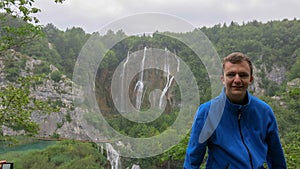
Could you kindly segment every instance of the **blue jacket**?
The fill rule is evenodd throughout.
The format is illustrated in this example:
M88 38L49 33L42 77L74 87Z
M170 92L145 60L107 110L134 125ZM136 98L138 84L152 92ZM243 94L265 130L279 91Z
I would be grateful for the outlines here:
M286 164L283 152L278 133L277 123L273 112L270 106L247 92L248 102L246 105L241 105L233 104L227 99L224 88L222 93L217 97L201 105L196 113L190 136L190 140L187 149L184 165L184 169L199 169L199 167L202 162L206 152L206 148L208 147L208 158L206 162L206 169L263 169L263 164L267 162L269 169L286 169Z

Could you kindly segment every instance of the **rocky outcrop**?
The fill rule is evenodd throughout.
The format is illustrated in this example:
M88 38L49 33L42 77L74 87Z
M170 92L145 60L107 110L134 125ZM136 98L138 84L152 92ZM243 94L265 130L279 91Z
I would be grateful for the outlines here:
M279 85L280 85L285 81L286 73L286 68L284 66L280 66L274 65L273 64L272 69L270 72L267 72L265 69L266 73L266 77L270 80L274 82Z
M287 81L287 85L291 87L296 87L300 88L300 78L296 78L292 80L288 82Z
M59 70L54 66L50 64L49 71L50 73L46 76L42 83L36 84L30 89L31 91L30 97L33 99L37 99L50 102L55 105L59 107L59 111L46 114L39 112L32 112L32 120L36 122L40 125L40 131L38 135L41 137L47 137L58 136L64 138L69 138L81 140L89 140L90 138L84 130L82 126L82 116L86 110L74 107L73 101L76 97L80 97L83 93L80 91L80 87L76 86L70 79L63 75L60 81L56 82L51 79L51 73ZM0 57L0 87L4 87L10 82L6 79L5 68L5 57L16 61L22 60L26 59L25 67L19 70L19 75L24 76L33 75L34 69L41 65L42 61L41 60L37 60L14 51L11 51L4 57ZM22 134L24 131L15 132L8 128L4 126L2 127L4 135L9 135Z
M254 75L254 80L252 84L249 88L251 92L252 92L256 95L260 96L265 94L265 90L266 86L263 85L266 85L262 82L263 78L265 78L276 83L277 85L281 85L286 79L286 69L284 66L272 65L271 70L269 73L268 71L265 64L260 64L262 65L253 65L254 69L253 73Z
M79 140L88 140L92 139L88 135L84 126L84 119L83 117L86 111L85 109L80 108L76 108L74 104L74 99L79 98L84 94L80 89L80 87L75 84L69 79L64 76L58 83L54 81L49 78L44 80L42 84L36 87L32 94L37 98L43 100L49 99L57 104L60 108L58 112L54 112L50 114L41 114L37 112L33 114L33 118L40 126L40 131L39 135L42 137L58 136L62 138L76 139ZM54 71L59 70L52 65L51 66L51 70Z
M262 80L260 76L257 76L262 73L263 70L258 68L257 66L253 65L253 72L254 80L250 86L249 85L249 90L255 95L260 95L264 93L265 92L265 88L264 90L260 85L260 84Z

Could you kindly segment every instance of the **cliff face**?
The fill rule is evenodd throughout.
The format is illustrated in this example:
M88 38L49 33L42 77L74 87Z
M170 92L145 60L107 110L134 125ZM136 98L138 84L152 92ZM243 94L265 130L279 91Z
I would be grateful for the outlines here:
M54 136L52 135L57 134L61 137L65 138L84 139L90 139L85 134L85 133L82 129L80 121L77 117L84 113L84 110L75 108L73 102L74 97L75 99L79 95L72 95L72 88L73 84L71 80L66 78L64 78L58 82L54 82L53 80L49 79L45 79L42 84L37 86L33 92L32 90L32 95L36 98L43 100L50 100L55 102L60 107L59 112L55 112L48 114L43 114L36 112L32 114L32 119L40 124L40 136L45 137Z
M265 64L260 64L262 65L254 65L254 81L250 87L249 88L250 91L254 93L254 95L260 96L265 94L266 90L265 91L266 84L264 84L263 79L265 78L270 81L276 83L277 85L281 85L286 79L286 73L287 71L285 67L276 65L275 64L271 66L271 71L268 71Z
M50 137L56 135L58 135L63 138L71 138L83 140L88 140L89 138L85 132L82 127L82 116L85 110L79 108L75 108L72 100L81 95L80 88L76 88L76 85L69 79L62 75L61 80L57 82L51 79L51 73L58 70L54 65L50 65L48 73L42 83L36 84L30 88L31 92L30 97L32 99L36 99L53 102L59 107L59 111L48 114L37 112L32 112L32 119L40 125L40 131L39 136L44 137ZM8 69L7 59L15 63L20 64L19 62L22 60L26 63L20 68L18 74L21 76L26 76L34 74L35 69L41 66L42 61L33 59L27 56L21 54L14 51L9 51L11 52L6 53L6 56L1 56L0 61L0 87L5 87L8 83L12 83L7 79L7 73L6 69ZM10 129L3 126L3 133L9 135L18 134ZM77 90L76 94L73 94L72 89Z
M284 66L280 66L274 65L273 64L271 72L267 72L266 74L268 79L274 82L279 85L283 83L286 79L285 74L286 76L286 71L287 71L285 67Z
M153 108L159 108L159 103L161 95L164 90L166 91L165 96L164 104L165 108L164 111L168 113L172 111L172 107L176 106L178 101L175 97L175 88L176 84L175 80L171 82L170 86L167 90L166 85L168 81L170 82L171 76L169 76L169 79L161 71L153 70L144 70L143 92L141 94L141 103L140 108L138 108L138 95L139 75L141 74L137 74L131 81L128 87L127 91L116 91L119 92L124 93L124 95L121 95L121 99L127 99L122 96L128 95L130 103L126 102L137 109L143 109L143 110ZM112 88L112 77L114 72L107 69L102 69L98 74L95 82L96 84L96 88L95 90L97 102L101 110L101 114L119 113L114 101L116 101L116 104L121 104L119 99L113 100L112 91L114 91L114 88ZM119 84L120 86L122 83L120 80ZM127 110L120 105L123 109ZM129 110L126 111L130 112Z
M39 137L50 137L54 136L64 138L69 138L82 140L99 139L106 139L98 133L96 138L90 135L93 129L88 129L89 127L84 116L94 108L87 108L77 107L73 104L75 99L83 102L86 100L82 99L86 94L82 91L80 86L78 86L70 79L63 75L59 80L55 80L51 76L55 71L59 71L55 66L51 65L47 67L47 72L45 79L40 83L31 88L31 97L36 99L54 102L59 107L59 111L48 114L44 114L39 112L33 112L32 119L40 125ZM171 75L166 74L161 71L150 69L145 71L143 78L143 83L144 87L140 100L142 102L139 109L148 109L152 106L159 107L159 101L163 91L167 97L161 100L165 107L164 111L169 113L176 103L174 96L176 82L170 81ZM95 80L95 94L98 105L103 115L109 115L118 113L118 110L115 105L112 95L112 78L115 70L106 69L99 70ZM22 67L20 67L19 75L22 76L33 75L36 69L42 67L43 61L37 60L13 51L12 50L9 57L17 63L21 60L26 60ZM140 79L140 72L129 81L128 91L130 104L131 104L136 108L138 100L138 95L137 90ZM7 67L4 62L4 58L0 59L0 78L1 86L4 86L10 83L7 79L7 75L5 70ZM4 134L18 134L7 128L4 129ZM122 79L117 79L117 84L122 85ZM158 88L160 92L152 92L157 90ZM168 80L170 84L167 87ZM151 100L150 95L152 97L153 103Z
M105 114L110 113L118 113L120 110L126 112L132 112L134 108L138 110L159 109L169 114L176 105L179 99L175 97L175 88L177 84L175 77L179 70L180 64L177 57L166 50L165 51L152 48L143 48L145 49L127 55L123 62L119 63L118 68L103 68L99 69L95 82L96 87L95 90L97 101L101 110L101 113Z

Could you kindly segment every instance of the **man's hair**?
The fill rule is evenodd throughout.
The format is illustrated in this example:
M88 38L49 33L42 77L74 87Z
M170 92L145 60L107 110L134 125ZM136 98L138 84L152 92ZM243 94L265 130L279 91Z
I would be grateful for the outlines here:
M226 56L223 60L223 72L224 70L226 61L227 62L229 62L233 64L242 63L240 62L245 61L249 64L250 70L250 74L252 77L253 71L253 67L252 63L250 59L247 55L240 52L234 52Z

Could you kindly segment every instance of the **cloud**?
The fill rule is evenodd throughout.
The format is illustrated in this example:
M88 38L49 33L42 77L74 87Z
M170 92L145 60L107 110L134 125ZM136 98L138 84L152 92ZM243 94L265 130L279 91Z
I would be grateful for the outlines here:
M61 29L66 29L67 27L78 26L89 32L98 30L99 28L112 21L120 18L138 13L151 12L159 12L174 15L184 19L196 26L210 26L218 24L229 23L233 21L241 23L255 20L262 21L277 20L286 18L291 19L296 18L300 19L300 12L298 8L300 7L300 1L296 0L288 0L290 1L280 0L273 1L269 0L224 0L220 1L216 0L164 0L165 1L157 0L84 0L68 0L61 4L56 4L50 0L48 1L36 1L36 6L42 9L41 13L37 15L42 24L48 23L52 23Z

